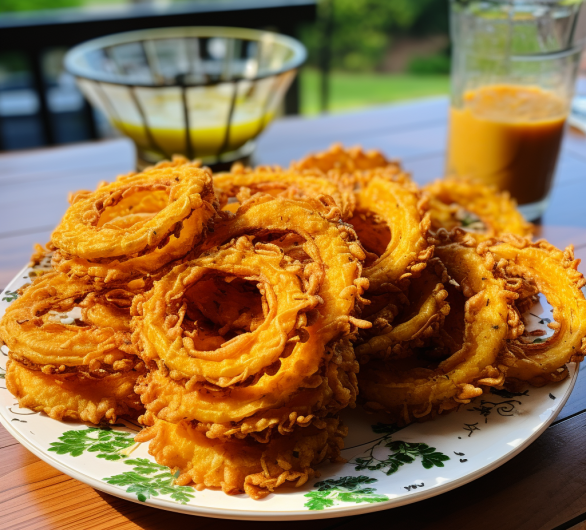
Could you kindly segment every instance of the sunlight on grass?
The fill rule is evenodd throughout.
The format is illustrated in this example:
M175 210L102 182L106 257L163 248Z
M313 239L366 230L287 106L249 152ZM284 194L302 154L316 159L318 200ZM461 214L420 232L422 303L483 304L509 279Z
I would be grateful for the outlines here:
M330 79L330 112L337 112L411 99L443 95L447 95L449 91L449 75L430 75L355 73L333 72ZM307 68L300 73L302 115L313 115L320 112L320 76L318 71Z

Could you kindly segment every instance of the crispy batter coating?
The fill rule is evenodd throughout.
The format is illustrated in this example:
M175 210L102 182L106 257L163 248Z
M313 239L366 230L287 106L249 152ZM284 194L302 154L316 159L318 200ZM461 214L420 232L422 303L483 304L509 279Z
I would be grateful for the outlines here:
M474 249L459 243L453 243L436 248L438 256L446 266L449 273L462 287L462 292L466 299L463 341L459 349L442 361L428 360L415 356L395 361L373 361L362 367L359 375L360 395L369 409L388 411L395 420L407 423L413 420L457 407L459 403L466 403L483 392L482 385L503 386L506 367L501 365L500 356L510 332L507 324L514 300L518 297L517 293L507 290L505 280L494 276L482 257Z
M185 419L196 421L202 431L212 438L236 436L240 438L249 435L258 440L266 441L275 430L284 435L298 425L303 427L327 415L338 412L347 406L354 406L357 393L356 375L358 368L351 345L346 339L328 347L327 358L323 367L316 373L304 379L293 393L286 396L272 395L265 399L257 397L258 385L252 384L247 386L237 385L223 390L206 385L196 385L185 379L172 379L162 370L151 370L149 374L140 380L136 389L147 409L161 419L175 423ZM298 377L296 372L284 374L292 378ZM268 383L263 382L265 386L274 381L270 377ZM247 395L253 396L245 401Z
M37 412L43 412L53 419L60 420L80 420L98 424L105 420L114 424L119 416L137 417L142 410L142 406L133 389L139 373L135 371L113 374L99 378L69 374L58 376L48 375L38 370L32 370L12 359L7 363L6 382L7 388L18 400L21 408L28 408Z
M450 310L450 306L446 300L448 293L443 286L450 280L446 270L439 258L432 258L419 278L414 279L409 287L408 303L403 305L399 310L393 302L366 318L374 324L370 330L365 330L360 334L366 340L355 348L356 354L361 363L365 363L372 359L397 359L412 355L411 346L422 346L424 339L437 334Z
M135 350L131 343L129 330L130 320L129 308L119 307L119 303L127 305L133 294L121 289L104 292L98 296L91 283L70 279L63 273L53 272L44 275L34 281L16 301L11 304L0 322L0 336L11 351L39 365L72 366L88 365L93 362L112 364L117 361L133 358ZM77 306L79 315L69 315ZM114 326L107 325L113 321Z
M159 462L180 469L179 483L193 482L200 487L221 487L227 493L247 492L252 498L261 498L286 481L301 484L314 474L313 467L325 458L338 458L344 433L334 415L356 401L358 367L350 339L357 326L369 326L354 316L366 282L360 278L363 253L350 227L340 223L340 210L331 200L312 199L294 200L258 194L245 201L234 215L226 214L195 260L178 266L143 296L134 299L133 339L152 370L135 387L148 411L140 420L149 427L140 441L152 439L149 449ZM237 289L245 289L244 280L258 283L264 319L258 317L252 293L243 298L236 289L224 303L225 311L214 311L209 301L222 299L223 293L214 294L219 283L204 282L210 274L221 276ZM202 350L197 344L211 344L212 333L225 333L212 349ZM238 309L243 318L224 320L222 313ZM203 321L210 324L202 342L200 328ZM238 321L239 333L230 339L229 335Z
M291 168L299 171L317 169L325 173L334 170L341 173L351 173L378 168L392 168L400 172L400 164L395 161L390 161L379 151L375 150L363 151L360 145L346 150L342 144L337 143L331 146L328 151L312 154L299 161L295 161L291 163Z
M7 387L18 399L21 407L43 412L56 419L73 419L99 423L104 420L115 422L119 415L137 416L143 407L133 389L137 379L145 370L144 363L136 356L130 335L130 316L129 309L134 293L120 287L98 292L93 284L68 278L64 273L50 272L36 279L8 309L0 322L0 336L9 348L9 368L7 374Z
M53 257L53 265L56 269L78 277L90 276L109 282L129 279L153 273L168 263L186 255L201 238L209 221L214 217L217 205L213 189L211 172L178 158L174 163L163 163L138 174L134 173L119 177L115 182L102 185L94 192L78 192L72 199L72 203L60 224L52 234L52 244L57 249Z
M137 389L148 409L170 422L186 417L205 423L238 422L269 409L288 408L283 413L287 418L291 413L306 416L344 395L342 408L355 398L353 351L348 344L345 349L350 352L349 375L344 375L340 384L338 364L333 364L332 343L352 333L356 326L371 325L354 317L355 306L366 284L360 278L361 265L354 255L360 248L352 248L351 230L322 216L306 202L259 196L244 204L237 214L218 225L212 238L220 244L240 236L234 243L178 267L137 302L133 337L146 361L156 360L160 369L150 373ZM253 331L241 334L212 351L201 351L192 347L195 335L185 336L185 321L167 314L167 310L206 270L220 271L229 276L249 278L260 283L267 307L264 322ZM303 236L305 253L311 259L305 264L287 257L278 246L265 243L254 245L243 234L281 233L289 231Z
M509 340L508 348L512 355L508 360L507 377L527 381L536 386L541 386L551 381L559 381L567 376L566 362L581 362L586 352L586 301L581 289L586 283L583 276L577 269L579 261L574 258L573 245L562 251L543 240L533 244L526 239L511 235L504 235L501 240L488 240L478 246L478 253L486 259L494 259L498 264L498 268L511 280L522 278L535 285L553 307L553 321L547 326L554 331L552 336L542 342L528 343L522 336Z
M425 268L425 263L433 254L433 247L427 243L427 234L430 224L426 199L407 175L403 172L399 163L389 161L378 151L363 152L359 147L346 150L337 143L328 151L312 155L297 163L293 163L291 167L297 171L310 170L321 170L332 181L354 189L356 205L353 217L349 221L357 231L361 242L368 252L366 263L363 274L370 282L369 295L386 288L406 288L411 277L416 276Z
M280 266L284 256L280 248L266 244L253 245L245 236L230 246L178 266L156 284L153 290L137 300L138 310L144 316L135 318L136 340L140 342L142 351L141 356L146 361L161 359L169 369L189 378L193 377L223 387L231 386L277 361L281 353L302 319L300 314L314 309L322 301L317 294L324 268L313 263L305 268L294 264ZM221 274L225 279L244 278L258 282L258 287L263 293L267 308L264 320L252 331L238 335L225 342L217 349L206 351L196 347L199 332L196 326L191 334L186 328L190 310L195 312L196 304L190 304L190 298L199 298L198 283L211 274ZM304 281L308 284L309 289L304 291Z
M279 167L260 166L254 169L246 168L240 164L235 164L229 173L222 173L214 175L214 184L222 209L226 206L230 198L240 196L243 188L247 189L249 195L259 192L292 197L305 198L317 198L324 194L333 198L341 213L343 221L352 218L355 206L355 197L351 185L345 182L329 180L321 171L307 170L301 172L286 170ZM235 212L239 203L229 203L230 210Z
M236 216L226 218L217 224L214 234L206 240L204 249L224 244L236 237L250 234L257 238L262 238L271 235L296 234L303 242L304 254L312 261L325 264L323 283L318 295L325 301L319 311L319 318L315 325L320 329L320 343L324 345L338 336L347 335L352 332L354 326L371 326L354 317L356 308L363 302L361 295L368 287L368 281L361 277L364 253L351 227L340 222L340 212L332 201L298 201L271 197L267 195L257 195L242 205Z
M179 471L177 483L181 485L194 484L198 489L209 488L221 488L224 493L231 494L246 493L254 499L261 499L281 485L287 483L299 487L315 474L314 467L326 459L338 461L346 430L337 419L325 419L323 429L313 425L300 429L287 436L277 435L266 445L253 440L224 441L207 437L184 421L176 424L157 419L154 424L137 435L136 440L140 442L149 441L149 453L154 456L158 463Z
M364 275L369 281L369 290L375 292L387 284L400 287L410 278L425 268L426 262L433 254L433 247L427 244L427 231L429 227L429 217L426 212L425 201L413 183L396 181L374 173L357 195L357 212L372 212L390 229L390 239L376 260L364 268Z
M499 236L505 233L510 233L525 237L530 237L534 229L533 225L525 221L518 209L516 203L510 196L508 192L500 192L494 187L462 179L450 178L436 181L423 188L430 198L429 202L432 228L436 230L443 228L447 230L451 230L457 227L466 227L480 240ZM477 221L469 216L470 213L477 217Z

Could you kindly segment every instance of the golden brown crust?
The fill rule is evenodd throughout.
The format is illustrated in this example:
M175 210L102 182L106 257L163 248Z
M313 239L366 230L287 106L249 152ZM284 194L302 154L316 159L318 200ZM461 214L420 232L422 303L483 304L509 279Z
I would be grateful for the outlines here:
M329 150L323 152L312 154L299 161L295 161L291 163L291 168L300 171L317 169L325 173L332 171L343 173L352 173L379 168L388 168L401 172L400 164L396 161L390 161L379 151L375 150L363 151L360 146L345 149L342 144L337 143L332 145Z
M444 287L450 279L446 269L437 257L431 259L419 277L413 280L409 288L408 301L398 308L394 300L366 318L373 323L373 328L361 332L362 342L355 347L356 355L362 365L373 359L398 359L412 355L411 347L424 346L425 339L437 335L439 330L443 327L445 318L449 313L450 307L447 301L448 293Z
M547 326L554 331L552 336L539 342L528 342L529 337L512 337L508 342L508 348L511 354L508 360L507 377L527 381L536 386L560 380L567 376L566 363L583 361L586 350L586 300L582 291L586 281L577 268L580 261L575 259L573 245L562 251L543 240L533 243L518 236L503 235L501 240L487 240L476 249L485 259L494 259L502 273L511 281L521 278L536 286L537 291L544 295L553 308L552 315L553 321ZM517 318L521 318L521 312L517 311Z
M534 226L525 221L522 215L518 210L516 203L507 192L499 192L493 187L463 179L449 178L436 181L424 187L424 191L430 198L429 202L432 228L436 231L443 228L449 231L455 228L470 225L471 221L467 221L466 215L470 213L478 217L479 230L472 230L473 235L479 240L497 237L506 232L524 237L530 237L534 230Z
M94 192L82 192L73 197L71 205L60 224L52 234L52 243L56 249L53 258L53 267L74 277L95 277L104 282L127 280L156 272L170 262L185 256L202 237L208 223L216 213L217 203L213 189L211 172L180 159L173 162L160 164L141 173L132 173L118 178L115 182L102 185Z
M179 472L177 483L181 485L194 484L196 488L221 488L224 493L231 494L246 493L254 499L261 499L280 486L286 483L299 487L315 474L313 468L326 459L338 461L346 430L337 419L327 419L322 429L311 426L296 430L293 434L285 436L277 435L266 445L253 440L225 441L209 438L185 422L174 424L157 419L154 424L137 435L136 440L140 442L149 442L149 453L154 456L157 462Z
M443 360L423 363L415 357L397 361L371 362L361 369L359 379L362 399L368 408L388 411L397 421L408 423L416 418L420 418L457 407L459 403L466 403L483 392L483 385L499 386L503 384L506 367L502 366L500 358L509 330L507 323L513 301L517 298L517 294L505 288L505 281L494 276L483 260L474 249L458 243L440 246L437 250L438 256L446 266L450 275L461 285L466 301L466 318L463 342L459 349Z
M138 417L143 408L133 389L139 373L134 371L118 373L101 378L93 378L75 374L67 376L55 377L36 370L32 370L14 360L9 360L7 365L6 380L7 389L18 399L20 408L28 408L37 412L43 412L53 419L60 420L80 420L98 424L104 421L114 424L119 416Z
M345 182L328 179L322 172L313 170L295 171L288 170L278 167L261 166L254 169L247 168L240 164L234 165L229 173L222 173L214 175L214 185L222 209L227 205L229 199L237 197L242 198L244 189L246 190L246 196L251 196L256 193L267 193L274 196L282 196L292 198L318 198L323 195L328 195L333 199L340 210L342 219L346 221L352 217L355 206L355 197L351 185ZM231 211L235 211L234 207L239 205L230 203Z
M130 339L129 327L130 319L128 304L134 294L124 289L116 289L97 293L91 283L69 279L65 274L53 272L43 275L32 283L18 299L11 304L0 321L0 335L10 350L36 364L62 366L74 366L87 365L94 361L112 364L116 361L132 357L135 351ZM81 320L89 314L87 322L68 316L77 308ZM117 325L113 327L104 325L110 321L115 313Z
M220 244L240 236L235 242L178 267L143 298L137 298L134 340L146 362L156 361L159 368L142 381L138 389L147 408L171 422L186 418L205 423L238 422L267 410L285 408L304 416L312 414L315 407L328 409L328 403L341 399L340 409L353 401L356 396L354 355L349 343L345 349L350 359L342 365L333 364L335 342L350 335L357 326L370 325L353 317L365 284L360 278L360 263L355 254L361 250L353 247L351 230L324 217L305 201L294 201L267 196L253 199L243 205L236 216L218 224L213 237ZM185 340L185 330L178 324L166 328L167 308L180 302L183 291L208 270L216 270L233 277L263 278L260 284L268 303L265 321L254 332L244 333L212 351L205 352L190 348L196 337ZM278 246L263 243L255 245L244 235L260 232L297 232L303 236L308 262L291 261Z

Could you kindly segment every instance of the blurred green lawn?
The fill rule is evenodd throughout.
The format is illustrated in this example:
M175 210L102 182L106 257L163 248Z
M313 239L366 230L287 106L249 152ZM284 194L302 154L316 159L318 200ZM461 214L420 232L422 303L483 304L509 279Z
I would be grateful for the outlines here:
M332 72L330 79L330 93L329 112L336 112L360 108L422 97L445 95L449 94L449 76L440 75L387 74ZM312 115L320 113L320 75L317 70L306 68L300 72L301 94L301 111L303 115Z

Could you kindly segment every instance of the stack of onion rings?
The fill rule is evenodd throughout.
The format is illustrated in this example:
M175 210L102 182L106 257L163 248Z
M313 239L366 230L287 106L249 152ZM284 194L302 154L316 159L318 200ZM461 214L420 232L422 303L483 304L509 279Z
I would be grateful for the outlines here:
M369 325L354 316L356 303L367 284L361 275L360 258L364 257L350 227L338 223L339 211L331 204L286 199L259 194L243 203L235 215L218 222L213 235L203 245L213 247L194 260L178 266L156 283L153 290L135 299L137 316L133 319L134 339L145 362L153 367L137 388L148 412L143 421L154 426L143 437L160 436L161 430L187 433L193 430L217 441L213 447L223 451L219 443L232 448L238 439L243 447L260 443L268 444L262 454L285 436L302 443L297 432L314 433L322 443L318 452L338 458L329 436L318 434L338 419L334 416L344 407L354 405L357 391L355 374L358 368L349 339L356 327ZM233 285L238 279L254 282L262 295L263 319L227 340L217 336L219 347L202 351L200 344L209 344L209 333L202 342L202 309L196 301L206 297L198 291L198 285L212 274ZM293 459L265 477L264 488L247 491L257 497L268 494L275 482L287 470L287 480L305 481L312 473L313 456L305 466ZM235 487L202 479L200 462L195 458L181 470L197 481L231 490ZM301 252L291 256L283 238L288 233L300 239ZM208 328L225 323L207 311ZM163 453L153 449L158 462L170 465ZM260 458L256 464L256 473L264 472ZM237 486L242 490L251 478ZM227 332L224 324L217 333ZM202 435L184 434L190 438Z
M156 460L176 472L177 483L262 498L284 484L302 486L324 460L339 461L346 431L339 414L360 402L367 410L389 412L391 421L406 424L454 410L490 389L554 383L567 376L567 362L581 362L586 354L586 301L580 289L586 284L570 246L564 252L543 241L532 243L531 230L508 195L472 182L449 179L419 189L398 163L377 152L337 145L288 166L247 168L237 163L230 172L214 175L198 163L180 157L70 196L70 206L46 250L38 248L33 257L39 276L11 305L0 322L0 336L9 348L6 385L24 407L47 413L51 418L115 422L119 416L138 417L145 428L135 440L146 443ZM541 293L553 307L550 331L530 329L524 318Z
M430 359L416 353L404 359L370 362L362 367L359 376L361 397L369 409L387 411L398 421L407 423L413 420L452 409L482 394L482 386L489 382L497 386L504 384L504 368L499 357L509 333L508 318L517 294L508 290L505 280L495 277L475 250L458 243L437 247L436 252L450 274L462 287L462 293L465 299L465 318L462 344L445 359Z
M92 284L67 278L64 273L52 272L42 276L26 289L21 297L11 305L0 323L0 333L10 351L6 377L7 387L19 400L20 406L44 412L54 419L79 419L96 423L106 420L114 422L119 415L138 416L143 407L133 389L139 375L145 372L144 363L136 356L130 335L130 304L135 294L119 288L97 293Z

